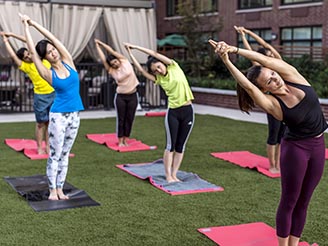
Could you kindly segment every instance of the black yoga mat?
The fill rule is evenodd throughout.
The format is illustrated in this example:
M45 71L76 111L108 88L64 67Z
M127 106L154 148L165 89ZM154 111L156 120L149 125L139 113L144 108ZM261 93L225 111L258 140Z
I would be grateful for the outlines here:
M99 206L100 204L89 197L87 193L84 191L76 188L72 185L67 182L66 181L63 189L64 193L69 196L69 200L64 200L52 201L48 200L49 193L47 179L46 175L33 175L35 176L15 177L4 177L4 180L20 195L21 195L36 212L45 211L49 211L58 210L81 207L88 206Z

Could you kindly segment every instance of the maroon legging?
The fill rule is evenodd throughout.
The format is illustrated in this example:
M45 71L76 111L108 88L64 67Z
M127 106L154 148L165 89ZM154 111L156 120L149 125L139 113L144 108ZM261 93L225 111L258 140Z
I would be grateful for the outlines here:
M308 206L312 195L316 187L320 180L323 173L325 161L325 147L324 136L316 138L309 138L302 140L290 141L292 140L283 140L281 146L281 185L282 189L281 198L276 217L276 225L277 235L280 237L285 238L291 235L297 237L301 236L305 223Z

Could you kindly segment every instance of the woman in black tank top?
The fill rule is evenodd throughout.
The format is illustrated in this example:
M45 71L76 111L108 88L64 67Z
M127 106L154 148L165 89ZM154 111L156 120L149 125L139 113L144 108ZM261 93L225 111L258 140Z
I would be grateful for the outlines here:
M237 82L237 92L240 109L248 114L256 104L279 121L286 123L287 130L281 144L281 156L280 160L281 170L281 197L276 216L276 227L279 245L297 246L305 224L307 209L312 195L322 176L325 162L325 145L323 133L328 127L319 102L318 97L309 83L294 67L282 60L266 56L256 52L231 46L223 42L217 42L210 40L210 44L215 48L215 52L219 55ZM252 66L247 72L246 76L229 60L229 53L237 54L256 62L261 65Z

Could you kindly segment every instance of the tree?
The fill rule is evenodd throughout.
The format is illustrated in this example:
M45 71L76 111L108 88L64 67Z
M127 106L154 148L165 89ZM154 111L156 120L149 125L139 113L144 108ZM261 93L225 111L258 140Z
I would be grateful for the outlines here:
M208 18L202 18L201 8L200 1L189 0L185 1L179 1L178 8L178 13L182 18L180 19L177 27L180 33L184 34L186 38L187 48L187 56L189 75L195 77L200 77L203 70L207 70L211 67L215 60L214 52L210 52L210 47L206 41L210 38L214 38L207 33L210 32L219 32L222 28L222 20L219 18L211 18L212 23L204 23L210 19ZM207 30L204 29L206 25Z

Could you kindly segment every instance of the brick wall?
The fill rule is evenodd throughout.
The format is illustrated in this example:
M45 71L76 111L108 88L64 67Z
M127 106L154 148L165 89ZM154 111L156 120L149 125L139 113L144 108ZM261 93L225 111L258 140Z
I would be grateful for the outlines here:
M195 98L194 103L199 104L228 108L239 109L237 97L235 91L225 90L212 89L204 88L192 87L193 94ZM326 99L320 99L321 105L326 119L328 122L328 100ZM261 108L257 107L252 110L255 111L260 112L264 112Z
M246 10L238 10L238 1L224 0L226 1L218 1L219 4L217 12L203 15L200 19L201 23L201 32L211 32L219 31L218 35L220 40L223 40L232 45L236 45L238 36L233 26L244 26L249 29L258 29L271 28L272 31L278 35L277 39L272 41L273 46L279 45L281 40L280 33L280 29L286 27L309 26L322 26L322 47L328 47L328 1L326 0L316 3L286 5L286 6L281 5L281 0L272 0L272 7ZM167 0L155 0L156 4L155 6L157 30L157 37L161 39L162 38L169 34L175 33L179 33L177 26L180 19L179 17L167 17L166 12ZM220 18L223 22L222 29L218 30L216 25L212 25Z

